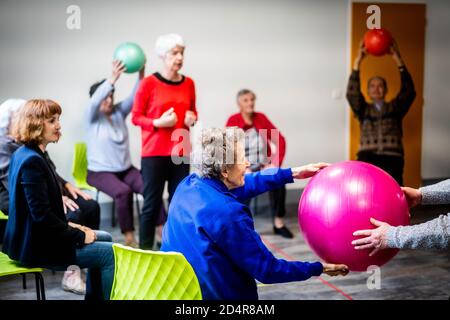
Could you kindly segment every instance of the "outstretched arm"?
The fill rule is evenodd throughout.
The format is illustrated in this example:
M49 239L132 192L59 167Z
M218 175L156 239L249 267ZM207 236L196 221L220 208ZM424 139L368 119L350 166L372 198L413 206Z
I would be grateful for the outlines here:
M401 87L400 91L393 101L394 107L402 118L406 115L410 108L416 96L413 80L405 65L400 53L397 43L396 43L394 39L390 49L390 54L391 54L399 69L400 73L401 83Z
M240 201L254 197L262 193L279 188L288 183L292 183L294 179L305 179L313 176L322 169L330 165L327 163L315 163L289 169L273 168L266 169L255 173L249 173L245 175L245 182L244 186L230 190Z
M115 60L112 64L113 65L112 69L112 73L109 79L106 79L96 90L92 96L90 100L87 112L88 121L91 122L95 121L98 116L99 111L102 101L106 99L113 90L116 82L124 71L126 66L119 61Z
M446 215L442 215L435 219L424 223L411 226L402 226L394 227L384 222L378 221L372 218L370 222L378 228L373 229L356 231L353 235L366 237L352 241L352 245L354 245L356 250L372 249L369 255L371 256L375 254L380 250L388 248L411 249L448 249L450 244L450 213Z
M136 93L138 88L141 81L145 76L145 65L144 65L139 72L139 76L137 81L130 95L124 100L117 105L118 111L119 109L122 114L125 119L131 111Z
M364 46L364 43L361 39L357 56L354 62L353 68L347 87L347 92L346 96L349 103L352 109L356 116L360 117L363 113L367 106L365 99L361 91L360 74L360 65L362 61L366 55L366 50Z

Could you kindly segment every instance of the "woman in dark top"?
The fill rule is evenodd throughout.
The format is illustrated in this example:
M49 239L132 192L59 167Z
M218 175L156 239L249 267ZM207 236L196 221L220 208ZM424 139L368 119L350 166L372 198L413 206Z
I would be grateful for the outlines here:
M77 265L81 268L88 268L86 299L109 299L112 285L114 269L114 260L110 235L105 232L95 231L87 227L68 222L65 214L61 191L58 182L56 174L52 166L45 157L46 146L50 143L58 141L61 136L59 118L62 109L58 104L50 100L29 100L21 109L14 122L12 131L14 139L19 143L23 144L12 156L8 174L8 186L10 198L9 211L9 218L6 228L2 251L12 259L17 261L26 266L38 266L56 270L64 270L71 265Z
M56 167L46 151L44 154L45 158L55 172L58 183L61 193L67 220L71 222L86 226L95 230L99 229L100 219L100 206L90 195L77 188L56 173ZM19 110L25 104L26 100L20 99L9 99L0 105L0 210L7 215L9 210L8 171L12 155L21 145L15 141L11 135L11 127L12 119ZM85 284L81 277L80 269L71 270L66 271L62 280L62 286L64 290L79 294L85 294ZM0 233L1 240L3 238L4 228Z

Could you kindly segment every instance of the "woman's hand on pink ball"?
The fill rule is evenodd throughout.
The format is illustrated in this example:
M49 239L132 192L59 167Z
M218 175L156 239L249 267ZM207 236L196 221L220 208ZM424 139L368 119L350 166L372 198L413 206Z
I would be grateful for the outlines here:
M317 173L324 168L328 167L331 164L321 162L319 163L310 164L299 167L292 168L292 176L296 179L304 179L309 178L313 176Z
M387 248L387 236L389 229L391 226L387 223L379 221L373 218L370 219L372 224L378 228L367 230L359 230L354 232L352 236L366 236L363 238L352 241L352 244L355 248L357 250L373 249L369 254L369 256L373 256L375 254L379 251Z

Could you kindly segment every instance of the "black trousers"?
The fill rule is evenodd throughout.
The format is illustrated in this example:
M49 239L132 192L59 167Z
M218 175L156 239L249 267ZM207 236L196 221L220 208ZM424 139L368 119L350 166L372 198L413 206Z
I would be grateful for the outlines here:
M285 186L282 186L281 188L270 191L269 190L270 207L273 218L277 217L281 218L285 216L286 214L286 205L285 207L286 199L286 190ZM246 200L242 202L248 206L250 203L251 199Z
M166 181L168 182L169 204L178 185L189 173L189 165L187 161L177 164L172 161L172 157L168 156L155 156L153 157L145 157L141 159L141 171L143 179L144 189L144 201L140 220L139 233L139 245L141 249L151 250L153 248L155 232L158 217L160 213L162 205L162 197ZM181 158L176 159L181 160Z
M378 167L382 169L392 176L397 182L401 186L403 186L403 178L404 162L404 158L400 156L380 155L368 152L359 152L358 155L357 160L369 163Z
M97 201L93 200L94 199L89 200L85 200L79 195L77 199L73 199L76 204L80 207L74 211L68 210L66 217L71 222L86 226L94 230L99 230L100 224L100 207Z

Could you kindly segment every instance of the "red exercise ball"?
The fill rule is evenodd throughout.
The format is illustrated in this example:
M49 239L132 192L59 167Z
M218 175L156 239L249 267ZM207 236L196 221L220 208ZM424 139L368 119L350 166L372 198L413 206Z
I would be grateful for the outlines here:
M313 251L326 262L346 264L351 271L366 271L370 265L381 266L394 257L398 251L397 249L385 249L369 257L370 250L356 250L350 242L359 238L352 235L354 231L376 228L370 222L371 217L394 226L409 225L409 212L406 198L397 182L387 173L381 169L370 164L358 161L344 161L330 166L322 170L311 179L302 194L298 209L299 225L305 239Z
M381 56L388 53L392 42L392 37L389 31L383 28L378 29L372 29L367 31L364 36L364 45L367 50L367 52L375 56Z

